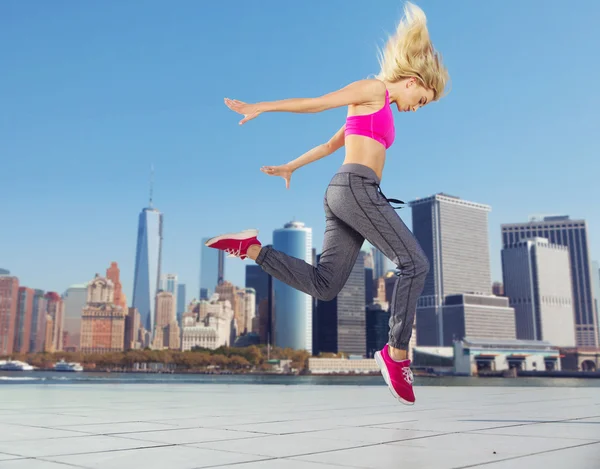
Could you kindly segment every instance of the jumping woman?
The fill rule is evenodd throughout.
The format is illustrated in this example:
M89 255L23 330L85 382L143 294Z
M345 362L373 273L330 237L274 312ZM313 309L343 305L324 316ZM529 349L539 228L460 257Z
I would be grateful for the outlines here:
M222 250L231 256L252 259L266 272L281 281L320 300L333 300L346 283L365 239L398 266L399 272L391 299L388 343L374 355L391 393L403 403L412 405L415 401L408 349L418 302L429 268L429 262L418 242L379 189L387 150L395 140L395 130L391 104L395 105L400 112L413 112L443 96L449 74L430 40L424 12L413 4L406 3L404 18L400 21L396 33L388 41L380 57L381 70L375 79L359 80L337 91L315 98L301 98L251 104L225 98L225 104L232 110L244 116L241 125L266 112L315 113L348 105L347 121L328 142L314 148L298 158L282 166L267 166L260 168L266 175L283 177L289 189L291 174L301 167L331 154L345 145L346 151L344 163L331 180L324 198L326 222L322 252L318 266L313 266L300 259L285 254L259 242L257 229L217 236L206 242L207 246Z

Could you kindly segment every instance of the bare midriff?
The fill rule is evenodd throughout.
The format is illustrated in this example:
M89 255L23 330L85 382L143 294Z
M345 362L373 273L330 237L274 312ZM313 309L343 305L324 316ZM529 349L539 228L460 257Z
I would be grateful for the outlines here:
M382 144L368 137L357 135L348 135L345 139L345 155L344 164L349 164L351 163L364 165L372 169L381 180L385 162L386 150Z

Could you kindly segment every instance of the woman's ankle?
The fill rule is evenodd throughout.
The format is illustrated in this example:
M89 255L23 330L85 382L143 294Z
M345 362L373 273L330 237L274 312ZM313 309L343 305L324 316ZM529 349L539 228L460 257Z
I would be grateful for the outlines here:
M395 361L402 361L408 359L408 351L403 349L395 348L390 345L388 347L388 352L390 357Z
M247 248L247 255L250 259L255 260L256 260L259 255L262 248L262 246L260 245L253 245Z

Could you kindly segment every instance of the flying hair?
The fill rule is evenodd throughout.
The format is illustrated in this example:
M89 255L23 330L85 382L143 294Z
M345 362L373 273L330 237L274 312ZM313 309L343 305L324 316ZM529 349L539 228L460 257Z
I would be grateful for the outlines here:
M431 41L427 27L427 19L423 10L412 3L406 2L404 9L404 16L398 24L395 34L389 38L383 50L379 50L379 57L380 71L376 78L392 82L411 77L417 78L425 88L431 89L434 93L433 102L443 97L446 86L449 81L449 74L442 62L441 54L435 50Z

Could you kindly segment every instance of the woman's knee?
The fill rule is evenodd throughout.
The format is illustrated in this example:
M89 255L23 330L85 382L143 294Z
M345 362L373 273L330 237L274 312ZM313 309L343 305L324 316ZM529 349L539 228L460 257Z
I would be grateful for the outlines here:
M334 299L341 290L344 285L340 285L339 276L337 276L332 272L331 272L322 268L317 270L317 278L315 284L315 296L318 300L327 301Z
M430 269L430 262L425 254L421 254L416 256L415 263L415 276L426 276Z
M334 299L338 294L342 290L336 282L331 282L326 285L322 285L321 287L317 289L317 294L316 298L321 301L330 301Z

